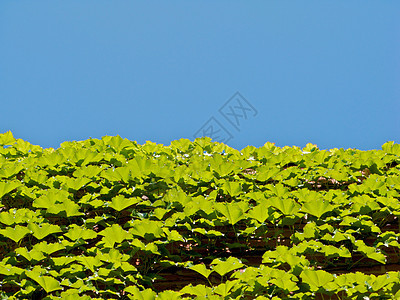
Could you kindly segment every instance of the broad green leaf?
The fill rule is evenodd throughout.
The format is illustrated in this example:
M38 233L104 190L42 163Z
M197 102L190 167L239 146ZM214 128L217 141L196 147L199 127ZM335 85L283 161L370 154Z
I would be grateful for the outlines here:
M90 300L93 299L89 296L81 296L78 294L84 290L82 289L69 289L66 291L61 293L60 295L62 300ZM89 288L88 289L89 291Z
M0 182L0 199L5 195L9 193L18 187L22 185L21 184L15 181L10 181L12 182Z
M63 276L71 274L76 274L80 273L85 272L87 271L87 267L84 267L82 264L74 263L68 266L64 266L60 272L59 276ZM80 282L74 282L76 283L70 286L76 288L80 286ZM77 260L75 260L75 262L80 262Z
M130 169L127 167L118 167L116 168L110 168L103 171L102 170L101 177L102 177L112 182L117 181L122 181L126 183L128 183L131 177L130 173Z
M9 264L6 264L4 265L0 263L0 274L2 274L8 276L20 275L25 272L25 270L21 268L13 266Z
M239 284L240 280L231 280L224 283L222 283L218 285L218 286L214 288L214 292L223 297L228 297L226 296L230 295L230 292L234 286Z
M378 276L375 278L374 279L372 286L373 290L376 291L380 290L381 289L387 285L393 282L397 282L396 281L392 281L394 280L387 275L389 274L385 274L385 275Z
M222 186L222 190L231 196L234 197L238 195L243 192L240 183L238 182L225 181Z
M73 224L69 226L69 228L68 232L63 235L67 237L72 241L76 241L81 238L84 240L96 238L97 237L97 233L95 231L85 228L83 228L75 224Z
M274 166L267 165L263 165L257 169L256 178L256 180L264 182L270 180L280 172L280 169Z
M7 164L6 167L4 167L0 168L0 178L9 178L17 174L22 170L25 168L20 164L16 163L13 164Z
M219 176L220 177L224 177L230 174L234 169L234 168L233 164L226 160L222 155L218 154L213 154L212 158L210 161L210 165L211 171L214 170Z
M61 228L57 225L55 225L47 223L40 223L39 225L34 223L29 223L27 227L28 227L28 229L32 231L34 236L39 240L40 240L51 234L55 233L62 232Z
M333 235L331 235L328 233L327 233L320 239L333 242L339 242L345 240L347 240L346 236L341 232L337 230L335 230Z
M198 264L190 267L188 268L190 269L197 272L208 279L209 275L214 271L212 270L207 269L205 265L203 264Z
M278 256L283 256L287 254L289 250L287 246L286 246L278 245L275 250L269 250L264 253L262 257L262 263L271 263L275 262L276 258L280 257Z
M149 288L141 291L135 286L129 286L125 288L124 291L133 295L134 297L134 299L141 300L155 300L156 298L156 293Z
M137 268L130 264L131 263L125 262L121 262L121 268L125 273L132 272L137 272Z
M228 203L230 204L224 203L216 203L215 205L216 209L228 219L230 224L234 225L235 224L239 221L245 218L245 212L248 208L248 204L243 202L239 202L241 203Z
M271 205L279 209L283 214L288 216L292 215L296 215L299 211L300 209L300 205L299 205L293 200L289 198L270 197L269 201Z
M305 283L309 284L312 291L316 291L320 288L323 287L330 282L334 280L334 279L333 275L325 271L321 270L316 270L318 271L306 269L300 274L300 276Z
M47 210L48 212L53 214L57 214L62 211L64 211L65 212L67 217L80 216L85 214L81 212L79 212L80 206L74 202L68 199L65 199L63 203L59 204L55 204L48 208Z
M42 170L40 170L28 169L25 174L25 176L24 180L29 183L41 185L48 186L48 174L46 171Z
M153 243L148 243L148 245L147 243L143 249L142 247L142 250L150 252L154 254L161 255L161 254L158 249L157 245Z
M12 132L11 131L7 131L7 132L0 134L0 146L12 145L16 140L13 136Z
M325 245L321 247L322 252L324 252L327 257L333 256L342 257L346 257L350 258L351 256L351 255L350 251L346 248L342 246L339 248L336 247L331 245Z
M85 177L92 178L96 178L101 171L103 170L102 167L90 165L88 166L87 166L79 168L75 171L74 170L73 176L77 177L78 178Z
M112 197L112 201L109 205L109 206L117 211L121 211L128 207L138 203L142 201L143 200L139 197L130 198L126 198L122 195L118 195L113 198Z
M283 184L279 183L275 185L270 185L269 184L268 189L272 192L279 198L284 198L285 195L289 192L288 190Z
M95 272L95 267L98 267L102 265L103 264L100 260L99 257L85 256L78 256L76 257L75 257L77 262L81 263L83 266L89 269L93 272Z
M321 200L323 199L319 199L317 200L304 203L301 210L312 215L316 216L317 218L321 218L321 216L327 212L332 211L334 207L327 201Z
M154 221L146 219L144 220L135 220L129 223L132 228L129 229L129 233L130 233L137 236L143 237L147 240L151 240L153 238L152 235L156 238L159 238L166 235L162 229L162 224L164 224L160 221Z
M266 218L267 220L270 214L270 209L268 205L266 200L265 202L258 205L252 208L247 214L247 215L261 223L265 222Z
M226 261L222 261L219 259L214 259L211 264L214 265L213 270L215 271L222 276L223 276L231 271L241 268L244 266L238 258L232 257L230 256Z
M106 246L111 246L109 247L113 248L115 243L122 243L125 239L129 239L132 238L132 235L121 228L121 226L117 224L113 224L110 228L109 226L98 234L104 236L103 241L104 241L106 242Z
M162 292L157 295L157 299L164 300L180 300L182 299L180 293L175 291L174 291L167 290Z
M114 267L117 268L120 266L123 261L127 261L130 257L130 256L126 254L122 254L119 250L115 249L109 249L111 250L107 253L102 253L99 251L97 251L101 253L98 253L100 260L111 263L114 263ZM115 265L118 264L118 266Z
M28 261L32 263L33 260L39 261L45 258L46 258L41 251L36 251L38 250L33 249L30 251L28 251L26 247L22 247L24 248L18 248L14 251L18 254L21 255L27 259Z
M67 200L70 195L67 191L63 190L55 189L48 189L50 190L46 190L45 194L44 194L38 198L35 199L32 205L33 207L42 208L49 208L53 206L58 203L62 203Z
M65 267L72 262L75 262L75 257L63 256L65 257L51 257L52 262L53 260L54 265L59 266L63 266Z
M163 228L163 230L167 236L168 241L171 242L177 241L181 241L185 242L186 241L184 237L177 231L175 230L171 230L171 231L167 228Z
M62 289L59 282L54 278L49 276L42 276L39 274L33 271L26 271L25 274L29 277L34 280L48 293L58 290L62 290Z
M96 151L92 151L91 149L79 149L77 152L76 150L72 159L78 165L83 166L88 164L92 162L97 162L101 160L102 159L102 155Z
M68 191L76 191L80 189L90 182L92 181L88 178L84 177L79 177L81 178L67 178L64 182L63 189L64 189Z
M30 231L30 230L24 226L16 225L14 228L8 227L5 229L0 229L0 235L4 235L3 236L12 240L17 243L18 242L22 239L24 238L24 236L31 232Z
M204 285L199 284L195 286L194 287L191 283L180 290L181 293L184 294L189 294L194 295L198 297L208 297L213 294L211 293L213 292L211 288Z
M283 277L280 277L271 279L270 282L271 283L275 285L284 290L286 290L290 292L293 292L299 290L299 288L296 282L293 282L290 277L291 276L287 276ZM287 275L289 275L288 273Z
M133 177L137 178L141 178L151 173L152 169L152 162L148 157L140 156L137 155L132 159L128 162L127 167L130 171Z
M49 244L45 241L44 241L34 245L32 249L43 252L44 253L49 255L60 250L64 250L65 248L65 246L59 243L53 243Z
M377 261L383 264L387 263L386 262L386 258L385 255L377 251L374 247L370 247L366 245L364 241L360 240L357 240L355 243L356 248L357 246L356 250L361 252L367 256L369 258Z
M0 222L8 226L9 226L14 224L23 223L25 219L25 213L23 214L19 213L18 214L16 209L15 209L11 212L1 212L0 215ZM22 210L17 210L20 211Z

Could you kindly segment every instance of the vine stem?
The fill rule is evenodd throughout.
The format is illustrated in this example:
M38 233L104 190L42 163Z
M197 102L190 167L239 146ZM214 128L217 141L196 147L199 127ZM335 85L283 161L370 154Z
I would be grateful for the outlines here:
M365 258L366 257L363 257L361 258L357 261L352 264L348 269L349 270L355 265L359 262Z

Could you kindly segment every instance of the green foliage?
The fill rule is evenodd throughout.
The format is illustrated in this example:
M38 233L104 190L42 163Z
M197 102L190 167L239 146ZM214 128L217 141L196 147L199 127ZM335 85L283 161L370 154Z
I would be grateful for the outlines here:
M118 136L62 143L59 149L44 149L12 136L11 131L0 135L0 299L30 299L44 293L43 299L156 299L297 299L330 298L337 294L342 299L395 299L400 298L400 271L387 271L386 266L398 265L400 257L399 229L400 205L400 145L389 142L382 146L382 150L362 151L355 149L321 150L311 143L302 149L298 147L277 147L270 142L259 148L249 146L239 151L206 138L173 141L169 147L149 142L141 145ZM383 270L377 275L363 273L377 267ZM169 276L173 278L166 288L165 283Z

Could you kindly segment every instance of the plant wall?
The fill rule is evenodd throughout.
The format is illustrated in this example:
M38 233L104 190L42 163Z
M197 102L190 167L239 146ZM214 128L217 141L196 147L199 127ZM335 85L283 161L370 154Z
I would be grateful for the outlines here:
M206 138L173 141L169 147L149 142L143 145L117 136L62 143L58 149L44 149L14 137L8 132L0 136L0 299L256 299L398 299L400 295L399 237L400 193L400 145L389 141L379 150L363 151L355 149L319 150L316 145L309 144L305 147L277 147L270 142L259 148L249 146L239 151Z

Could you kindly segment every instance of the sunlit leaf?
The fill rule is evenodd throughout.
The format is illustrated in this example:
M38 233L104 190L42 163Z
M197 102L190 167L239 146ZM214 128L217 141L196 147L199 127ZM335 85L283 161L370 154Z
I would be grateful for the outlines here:
M232 257L230 256L226 261L222 261L219 259L214 259L211 264L215 265L213 268L214 272L215 271L222 276L223 276L231 271L241 268L244 266L238 258Z
M23 240L24 236L31 232L30 231L27 227L17 225L13 228L12 227L8 227L5 229L0 229L0 235L1 235L14 241L15 242L19 242L22 238Z

